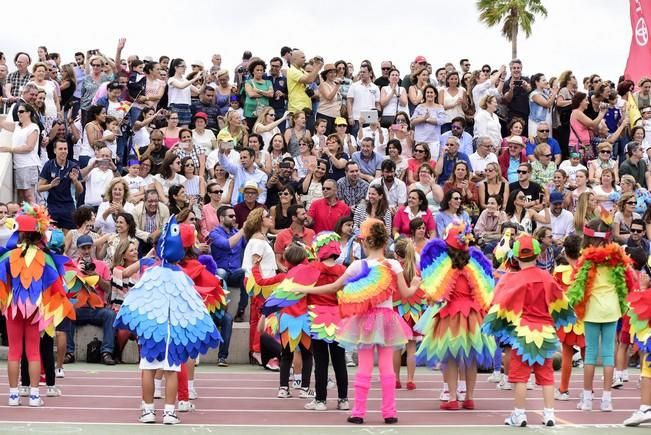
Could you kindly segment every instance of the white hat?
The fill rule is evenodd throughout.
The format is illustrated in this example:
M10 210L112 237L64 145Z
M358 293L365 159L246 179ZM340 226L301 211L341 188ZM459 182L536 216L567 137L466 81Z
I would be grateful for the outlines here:
M191 66L200 66L203 70L204 66L203 62L199 60L196 60L191 63Z

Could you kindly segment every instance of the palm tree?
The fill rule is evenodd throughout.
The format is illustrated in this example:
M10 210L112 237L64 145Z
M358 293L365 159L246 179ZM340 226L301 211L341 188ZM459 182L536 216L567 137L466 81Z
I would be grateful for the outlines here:
M531 35L532 30L532 26L535 21L535 15L547 16L547 10L542 4L541 0L477 0L477 7L480 13L480 21L491 27L495 26L502 23L502 35L511 42L513 59L517 58L517 39L519 30L521 28L527 38Z

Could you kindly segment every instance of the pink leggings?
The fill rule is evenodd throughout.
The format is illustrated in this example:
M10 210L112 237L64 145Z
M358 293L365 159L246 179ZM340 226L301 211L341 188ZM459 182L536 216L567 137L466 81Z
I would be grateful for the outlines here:
M38 322L32 325L32 319L23 319L21 312L16 312L15 317L11 320L9 311L7 312L6 321L6 326L9 346L8 357L8 361L20 361L23 353L23 343L28 362L40 362L40 335Z
M371 379L374 363L374 350L377 349L378 353L378 364L380 375L380 380L382 391L382 403L381 410L383 418L397 417L397 413L395 395L395 373L393 367L393 358L394 348L376 345L372 347L358 348L358 370L355 379L355 395L354 406L351 414L355 417L364 417L366 410L366 404L371 383Z

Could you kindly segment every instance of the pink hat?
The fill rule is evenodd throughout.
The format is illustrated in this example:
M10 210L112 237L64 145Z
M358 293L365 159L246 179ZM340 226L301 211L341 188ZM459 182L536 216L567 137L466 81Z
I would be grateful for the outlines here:
M423 56L422 55L419 55L414 59L414 63L427 63L427 59Z

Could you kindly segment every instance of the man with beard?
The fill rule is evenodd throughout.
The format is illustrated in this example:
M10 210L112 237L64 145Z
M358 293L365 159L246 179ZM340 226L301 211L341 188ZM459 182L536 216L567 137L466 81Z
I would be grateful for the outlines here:
M381 167L381 177L374 180L369 184L369 187L374 185L383 187L392 215L396 212L399 207L407 202L407 188L405 183L401 180L395 178L396 164L392 161L387 159L382 162Z
M284 229L277 234L274 246L274 251L276 255L276 260L279 268L282 272L286 272L288 265L283 257L284 252L286 247L290 245L292 242L297 241L307 246L311 246L313 240L315 236L315 232L311 229L305 227L307 216L305 208L302 204L293 204L288 209L287 214L292 222L289 228Z
M337 194L337 185L335 181L331 179L327 179L323 184L323 198L317 199L313 201L310 207L305 225L311 226L316 234L322 231L333 231L339 218L351 215L350 208L346 205L344 201L338 199Z
M155 129L150 134L150 143L148 146L139 148L140 161L144 161L150 157L153 163L150 174L155 175L160 173L160 168L167 152L167 149L163 146L164 136L160 129Z

